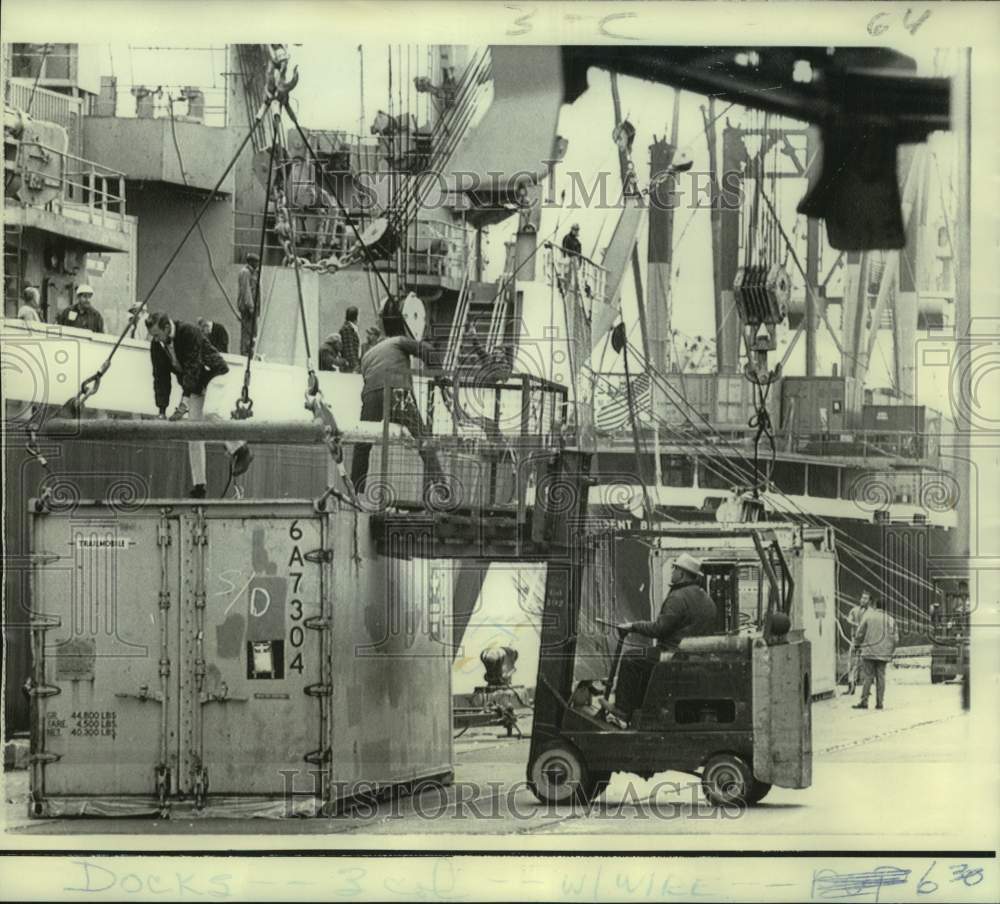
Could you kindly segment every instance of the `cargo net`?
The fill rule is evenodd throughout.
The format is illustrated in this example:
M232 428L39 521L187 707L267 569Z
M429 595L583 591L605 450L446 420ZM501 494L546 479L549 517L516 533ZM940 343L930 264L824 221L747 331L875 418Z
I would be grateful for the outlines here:
M368 447L355 446L352 477L360 505L371 512L393 508L418 508L436 511L487 510L515 510L529 502L538 469L545 466L562 447L567 413L567 388L533 376L515 374L503 379L468 383L448 377L437 377L414 389L386 389L382 407L381 436Z

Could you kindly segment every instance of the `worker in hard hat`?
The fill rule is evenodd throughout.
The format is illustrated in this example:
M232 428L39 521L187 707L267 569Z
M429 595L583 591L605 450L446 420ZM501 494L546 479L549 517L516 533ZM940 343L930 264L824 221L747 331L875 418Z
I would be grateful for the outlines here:
M361 372L363 380L361 422L381 422L385 416L384 407L385 389L390 386L392 393L392 406L389 415L390 422L404 427L419 443L418 451L424 463L426 483L438 483L443 475L435 452L422 444L421 439L427 435L412 387L411 356L427 362L432 350L429 343L416 340L411 336L399 308L390 299L383 307L381 315L384 336L361 357ZM351 476L356 491L361 494L367 477L371 444L359 444L355 445Z
M674 651L684 638L715 633L717 626L717 611L715 603L701 585L703 575L701 562L687 552L680 554L673 562L669 591L655 620L622 623L616 627L620 637L636 634L655 639L658 651ZM639 655L630 655L622 658L618 678L614 706L626 719L643 701L653 663L643 650Z
M61 312L57 318L57 324L87 330L97 333L104 333L104 327L102 315L93 305L94 290L88 285L84 284L77 287L75 295L75 303Z

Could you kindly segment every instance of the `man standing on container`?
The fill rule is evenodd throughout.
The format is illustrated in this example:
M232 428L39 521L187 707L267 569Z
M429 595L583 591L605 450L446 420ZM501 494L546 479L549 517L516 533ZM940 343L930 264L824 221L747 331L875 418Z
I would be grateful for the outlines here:
M83 284L76 289L76 302L58 315L57 320L58 325L68 326L91 331L95 333L104 333L103 317L92 305L94 291L89 285Z
M251 252L246 255L246 264L239 272L237 307L241 322L240 355L250 356L253 347L256 312L259 299L258 295L259 279L259 267L260 257L255 253Z
M862 616L852 644L852 654L855 649L860 653L863 682L860 702L854 705L853 709L867 709L872 683L876 685L876 709L883 709L885 690L885 674L887 662L891 660L899 639L898 630L894 619L881 608L880 601L876 595L872 595L867 609Z
M165 313L151 313L145 322L149 334L155 401L161 419L165 419L171 396L172 376L176 377L182 388L182 399L168 420L180 420L186 416L193 421L206 420L204 409L206 392L214 378L228 372L229 367L218 352L197 325L172 320ZM202 440L188 443L192 483L191 498L205 498L207 494L205 445ZM246 442L226 442L226 447L231 457L230 466L231 477L239 476L248 470L253 456Z
M361 342L359 330L357 323L359 312L357 306L349 306L345 313L345 320L340 330L340 334L342 346L341 352L347 363L346 371L353 373L359 371L361 358Z
M700 561L687 553L681 553L673 563L669 590L656 620L623 623L617 626L618 635L623 638L632 633L655 639L660 651L675 651L683 638L711 634L716 630L717 610L714 602L698 581L703 577ZM617 686L616 705L626 719L642 702L651 672L651 664L643 649L638 654L625 657L621 661Z
M417 440L419 454L424 463L426 483L436 483L442 478L442 471L435 452L426 448L421 441L426 433L413 390L410 357L416 357L427 362L431 352L429 343L418 341L409 336L402 315L387 316L383 308L383 329L386 336L365 352L361 359L361 371L363 379L361 422L381 422L384 417L384 398L387 387L391 393L390 422L402 426ZM358 443L355 447L351 475L356 492L361 493L367 478L371 445Z

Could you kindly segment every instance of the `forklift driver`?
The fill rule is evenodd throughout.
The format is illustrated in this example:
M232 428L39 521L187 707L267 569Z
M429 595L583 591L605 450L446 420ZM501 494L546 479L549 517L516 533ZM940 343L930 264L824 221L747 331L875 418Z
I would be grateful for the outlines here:
M683 638L711 634L715 629L717 615L716 604L698 582L703 575L700 561L687 553L681 553L673 563L671 578L671 586L656 620L624 623L616 627L621 638L633 633L655 639L657 652L676 650ZM643 649L623 657L620 665L615 696L615 708L627 719L635 709L641 705L653 664Z

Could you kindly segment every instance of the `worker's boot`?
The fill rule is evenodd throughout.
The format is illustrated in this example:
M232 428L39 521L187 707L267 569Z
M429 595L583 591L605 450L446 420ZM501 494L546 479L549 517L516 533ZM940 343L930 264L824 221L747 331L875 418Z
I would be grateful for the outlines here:
M248 444L244 443L232 453L230 464L231 474L234 478L246 473L252 463L253 455Z
M207 495L206 484L195 484L189 492L189 498L198 499L204 499Z
M868 709L868 705L867 701L863 701L856 704L852 707L853 709L866 710Z

